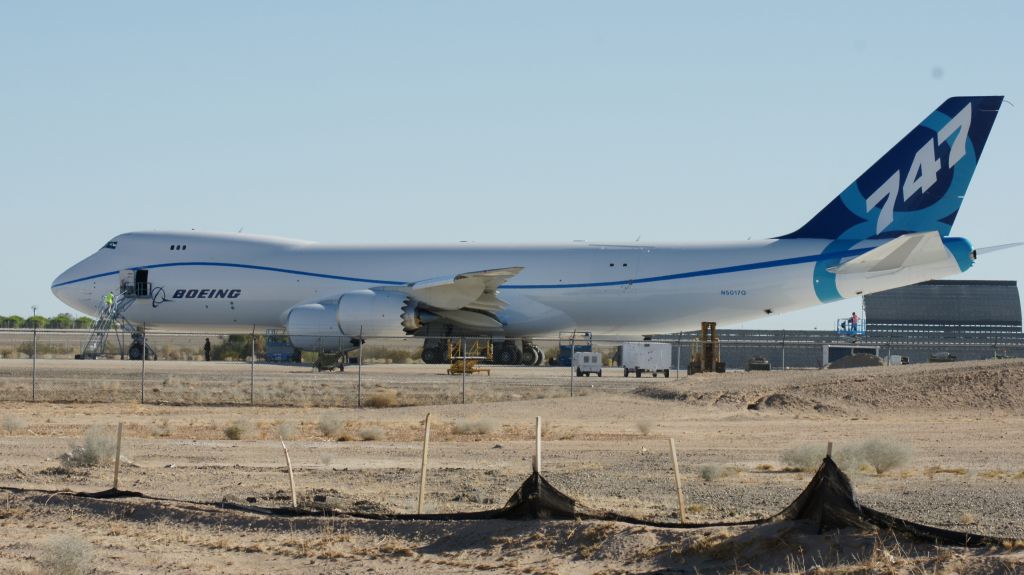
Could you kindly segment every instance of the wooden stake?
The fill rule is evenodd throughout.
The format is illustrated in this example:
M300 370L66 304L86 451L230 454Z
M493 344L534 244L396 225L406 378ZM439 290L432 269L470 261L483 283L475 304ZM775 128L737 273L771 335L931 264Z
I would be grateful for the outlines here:
M673 470L675 479L679 508L679 518L680 524L685 524L685 498L682 487L682 482L679 470L676 450L674 438L670 438L669 441L672 458Z
M122 441L123 423L119 421L118 425L116 445L116 450L114 470L114 477L113 490L118 492L119 482L119 472L121 456L121 447Z
M289 479L293 507L298 508L296 490L292 465L287 447L283 439L282 438L281 443L285 455Z
M541 416L536 416L536 442L534 462L534 471L541 474L541 439L542 429Z
M428 453L430 433L430 412L425 417L421 465L421 472L417 510L417 514L423 514L425 498L426 473L428 461Z

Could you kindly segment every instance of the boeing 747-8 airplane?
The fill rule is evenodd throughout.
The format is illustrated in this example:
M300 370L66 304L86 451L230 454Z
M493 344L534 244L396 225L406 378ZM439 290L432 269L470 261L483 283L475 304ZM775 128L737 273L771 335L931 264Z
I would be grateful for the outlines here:
M136 232L119 235L56 278L51 288L59 299L81 312L94 315L108 291L125 294L120 314L134 325L161 328L187 327L248 333L255 329L285 328L296 347L350 349L366 337L407 335L454 336L491 336L509 343L497 349L499 363L538 363L538 351L529 338L567 330L630 334L694 329L704 319L730 324L956 274L970 268L979 254L966 239L948 236L1000 107L1003 97L955 97L946 101L800 229L774 239L733 243L648 245L635 244L342 246L250 235L189 232ZM423 360L440 360L441 348L427 345Z

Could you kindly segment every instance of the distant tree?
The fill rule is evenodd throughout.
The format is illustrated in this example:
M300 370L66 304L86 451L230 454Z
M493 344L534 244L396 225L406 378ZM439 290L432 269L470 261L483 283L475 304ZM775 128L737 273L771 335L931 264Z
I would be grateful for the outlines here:
M49 320L45 317L38 315L36 315L24 320L22 327L30 329L40 329L45 328Z
M23 326L25 319L17 315L11 315L3 318L1 325L6 328L19 328Z
M46 327L53 329L69 329L73 326L74 322L73 318L67 313L61 313L47 321Z
M95 320L87 316L82 316L74 319L74 329L91 329L95 323Z

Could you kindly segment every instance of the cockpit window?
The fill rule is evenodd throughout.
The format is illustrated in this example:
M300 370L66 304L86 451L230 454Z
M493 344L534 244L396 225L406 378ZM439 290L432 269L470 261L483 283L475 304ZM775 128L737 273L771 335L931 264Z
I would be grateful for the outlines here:
M115 240L111 240L104 245L104 249L116 249L117 245L118 242Z

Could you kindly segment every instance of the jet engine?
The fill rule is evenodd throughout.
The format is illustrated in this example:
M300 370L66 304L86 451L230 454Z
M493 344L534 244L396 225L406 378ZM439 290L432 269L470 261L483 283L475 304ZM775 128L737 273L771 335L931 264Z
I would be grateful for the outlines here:
M364 290L359 290L343 294L338 301L336 313L336 324L345 335L352 337L400 337L414 332L422 326L421 312L416 309L416 303L401 292Z
M342 351L353 347L350 337L344 335L338 325L336 318L338 305L330 302L321 302L295 306L288 313L286 321L286 329L293 347L304 350L316 351L321 350Z

